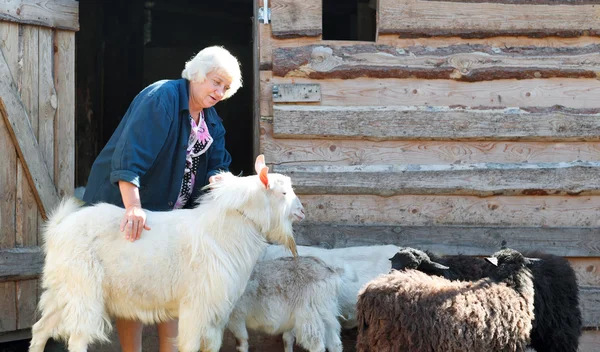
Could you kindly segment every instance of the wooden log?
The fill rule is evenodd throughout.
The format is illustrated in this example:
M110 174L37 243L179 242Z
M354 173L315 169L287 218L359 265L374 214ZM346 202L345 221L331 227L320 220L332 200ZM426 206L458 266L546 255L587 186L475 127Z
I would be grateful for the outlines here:
M361 77L388 78L448 79L471 82L504 79L565 78L597 78L597 66L600 65L600 45L592 45L581 47L495 47L484 45L452 45L440 48L418 47L401 48L387 45L373 44L355 44L344 46L323 45L277 48L273 51L273 75L283 77L301 77L315 79L351 79Z
M347 107L276 105L274 109L274 124L273 133L276 138L333 138L387 140L423 139L432 140L465 139L488 140L516 140L591 141L600 139L600 109L575 110L556 107L544 109L538 108L520 109L516 108L504 109L472 109L445 107L419 106L393 107Z
M273 136L273 127L272 123L262 122L260 133L261 152L270 164L291 166L312 165L335 165L339 166L392 164L393 165L414 164L417 160L419 164L455 164L478 163L533 163L581 161L600 161L600 142L508 141L431 141L424 140L384 141L333 139L278 139Z
M328 106L458 106L503 108L508 107L547 107L560 106L576 109L600 109L600 101L597 97L600 90L600 80L592 79L571 79L567 78L518 80L500 80L480 82L458 82L443 80L399 79L375 80L371 78L358 78L351 80L328 79L320 81L322 99L321 105ZM290 83L316 83L312 79L272 77L261 88L261 101L272 105L271 85Z
M30 183L35 190L34 194L42 215L45 219L47 211L54 208L58 203L58 197L56 193L56 189L49 174L44 162L36 140L35 135L31 128L27 114L23 106L18 92L14 83L7 63L3 57L0 60L0 113L5 121L6 126L19 156L19 157L26 162L22 164L26 172L27 177Z
M600 196L495 196L487 197L434 195L404 195L388 197L369 195L299 195L306 211L306 223L321 224L371 225L375 224L386 225L402 224L409 226L450 225L507 226L577 227L579 226L599 227Z
M271 6L271 21L272 35L276 37L285 38L292 38L305 36L312 37L320 36L322 33L322 0L304 0L300 2L296 0L278 0L270 2Z
M79 31L79 22L78 18L79 10L79 6L78 1L72 0L56 0L50 1L28 0L12 0L0 2L0 20L55 28L59 28L74 31Z
M512 196L531 195L535 196L550 195L600 195L600 162L577 162L558 163L492 163L436 165L397 165L315 166L274 166L272 171L288 175L293 179L296 194L309 194L374 195L387 197L401 195L463 195L485 197L495 195Z
M0 281L28 280L27 279L37 278L42 272L44 257L41 247L23 247L21 248L0 249Z
M600 256L600 229L579 227L565 228L528 227L482 226L435 226L375 225L365 226L318 224L298 224L293 226L298 245L320 246L328 248L338 248L382 244L392 244L420 248L450 255L454 254L477 255L489 255L504 247L513 248L520 251L529 251L540 250L546 253L562 256L579 257Z
M567 37L575 37L585 35L600 35L597 2L581 1L567 3L549 0L535 1L522 1L490 0L473 5L471 1L405 0L379 0L378 27L380 34L397 34L403 37L434 36L458 36L466 38L478 38L502 35L540 37L554 36Z

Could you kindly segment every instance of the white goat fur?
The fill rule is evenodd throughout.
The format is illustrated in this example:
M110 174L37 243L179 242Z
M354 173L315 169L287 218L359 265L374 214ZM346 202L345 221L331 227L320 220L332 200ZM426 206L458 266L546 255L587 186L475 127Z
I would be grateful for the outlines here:
M243 295L237 303L230 317L228 328L234 335L238 343L238 352L248 352L248 337L247 328L263 332L271 335L294 332L299 344L310 352L325 352L326 348L330 352L342 352L342 345L340 335L341 326L337 318L339 311L337 295L338 288L341 283L339 273L316 257L298 257L297 259L289 258L281 258L257 263ZM285 351L293 351L293 344L286 344Z
M223 330L234 304L243 292L252 270L268 241L281 243L295 252L295 244L292 231L292 220L304 218L302 206L293 191L289 177L277 174L268 174L268 188L257 176L239 177L224 172L222 180L212 185L209 193L203 197L196 208L159 212L146 211L148 224L152 229L143 233L141 239L130 243L119 229L124 209L106 203L80 208L74 198L64 200L51 216L44 231L44 250L46 254L42 283L44 290L39 305L42 317L33 327L30 352L42 352L48 337L68 339L70 352L85 352L88 344L96 340L106 340L110 326L109 317L115 317L136 320L146 323L159 323L179 316L179 352L218 351L221 345Z
M389 259L398 252L398 247L394 245L376 245L372 246L363 246L329 249L307 246L298 246L298 255L303 256L313 256L322 260L328 265L341 272L342 281L338 294L343 329L350 329L357 326L356 313L356 304L358 300L358 294L363 285L381 274L388 274L391 269L391 263ZM272 245L266 248L261 260L267 260L290 255L282 246Z

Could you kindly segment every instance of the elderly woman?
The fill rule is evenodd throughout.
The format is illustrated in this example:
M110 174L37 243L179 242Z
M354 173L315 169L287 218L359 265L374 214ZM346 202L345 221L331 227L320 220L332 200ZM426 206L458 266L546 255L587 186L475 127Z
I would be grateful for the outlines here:
M239 61L224 48L215 46L203 49L185 65L181 79L159 81L147 87L136 96L116 130L93 164L83 199L88 204L103 202L114 204L125 208L120 230L129 241L139 240L143 230L151 230L151 224L147 224L144 209L162 211L193 206L195 200L205 185L216 180L220 171L228 171L231 158L225 147L225 131L221 121L213 106L222 100L231 97L242 85ZM123 352L141 352L142 323L117 318L116 324ZM177 326L175 320L158 325L160 352L177 351L171 339L177 335Z

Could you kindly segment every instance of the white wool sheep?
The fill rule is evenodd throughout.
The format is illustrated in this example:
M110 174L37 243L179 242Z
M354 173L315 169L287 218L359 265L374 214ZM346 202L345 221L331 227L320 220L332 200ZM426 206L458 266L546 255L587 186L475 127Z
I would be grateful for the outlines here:
M239 177L224 172L222 179L214 184L195 209L185 209L162 212L147 211L147 220L152 229L143 233L142 238L130 243L119 229L124 209L105 203L80 208L74 199L65 200L51 216L44 233L44 250L46 255L42 285L44 290L39 303L42 318L33 326L30 352L42 352L48 337L67 339L69 352L85 352L89 344L97 340L105 340L111 317L136 320L146 323L156 323L179 317L178 347L180 352L217 352L221 346L223 331L234 304L242 294L255 264L268 241L285 244L291 251L296 252L291 222L305 218L303 208L293 191L290 178L279 174L267 174L264 158L260 157L256 161L257 176Z
M358 293L363 285L381 274L388 273L391 269L391 263L389 259L398 251L398 247L394 245L375 245L373 246L363 246L329 249L307 246L298 246L298 253L302 256L313 256L322 260L328 265L341 272L341 284L338 294L341 316L341 324L344 329L351 329L357 326L356 313L356 305L358 298ZM266 260L290 255L282 246L272 245L266 248L261 260Z
M326 347L329 352L342 352L342 346L340 335L341 326L337 319L339 312L337 293L340 282L339 274L316 257L302 257L294 258L281 258L257 263L243 295L237 303L230 317L228 328L234 335L238 343L237 351L248 352L248 337L247 328L272 335L284 333L287 337L293 331L300 345L310 352L325 352ZM293 352L293 339L290 344L289 337L284 339L286 352Z

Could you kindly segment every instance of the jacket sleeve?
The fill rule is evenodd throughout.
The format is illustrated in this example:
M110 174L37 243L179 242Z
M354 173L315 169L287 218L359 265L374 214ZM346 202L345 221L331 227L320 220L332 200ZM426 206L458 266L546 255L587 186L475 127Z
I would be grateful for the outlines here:
M210 177L215 175L223 171L229 171L229 166L231 162L231 156L225 147L225 130L221 123L219 123L219 128L215 129L215 135L211 137L213 137L213 142L210 148L211 150L209 151L207 163L207 175L205 180L205 184L207 184Z
M131 183L140 188L140 179L153 165L165 143L174 118L168 114L166 109L158 97L149 94L145 96L136 98L125 117L127 120L123 130L117 142L111 162L110 182L114 184L121 180Z

